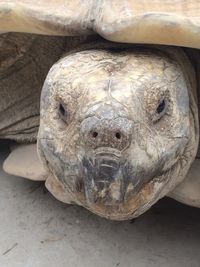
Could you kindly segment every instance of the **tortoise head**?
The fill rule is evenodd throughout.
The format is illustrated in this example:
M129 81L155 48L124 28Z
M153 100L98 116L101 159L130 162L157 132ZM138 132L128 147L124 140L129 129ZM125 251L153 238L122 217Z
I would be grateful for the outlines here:
M52 67L44 84L41 99L41 118L38 142L40 154L48 168L54 175L74 197L74 201L84 206L93 212L107 218L121 220L136 217L142 213L176 186L184 177L196 153L197 147L196 128L197 120L195 116L196 106L191 85L183 69L185 62L184 56L179 50L174 48L174 53L169 49L159 49L147 47L116 51L111 50L91 50L75 53L62 59Z

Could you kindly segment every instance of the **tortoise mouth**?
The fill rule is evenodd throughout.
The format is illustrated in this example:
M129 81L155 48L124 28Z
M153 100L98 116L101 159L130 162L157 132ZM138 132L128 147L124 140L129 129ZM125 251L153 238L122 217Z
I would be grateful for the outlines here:
M94 213L103 217L113 220L124 220L139 216L142 213L148 209L159 199L163 186L167 183L170 178L171 170L175 169L178 162L175 162L164 171L161 165L163 164L158 164L158 170L146 172L141 171L132 165L131 161L127 158L124 157L123 153L116 150L111 150L107 148L98 148L93 155L88 155L82 158L82 174L84 201L82 202L85 207Z
M121 221L137 217L143 213L147 210L162 197L165 196L161 193L164 186L170 181L171 175L177 167L179 163L178 159L171 167L157 175L153 176L148 182L144 183L136 190L129 184L129 190L124 194L124 198L119 201L113 201L108 203L101 201L92 202L88 202L88 206L86 208L92 212L102 217L113 220ZM129 194L126 193L130 190Z
M84 182L84 188L86 201L90 207L98 203L105 206L110 206L118 204L123 202L124 198L125 184L125 180L122 173L122 170L125 163L122 160L122 155L120 151L116 149L104 147L101 147L94 150L92 155L84 156L81 163L83 171L82 178Z
M140 170L135 170L131 163L128 159L124 158L124 155L120 151L112 149L106 148L99 148L95 150L93 155L86 155L82 158L81 165L82 174L81 175L81 179L84 185L84 190L85 200L88 206L101 206L107 209L112 209L113 207L120 206L127 202L136 195L137 195L143 186L150 181L155 177L155 173L146 173Z
M113 148L105 147L99 147L94 150L94 158L100 158L107 157L113 160L114 161L120 162L118 161L120 161L122 156L122 152L119 150Z

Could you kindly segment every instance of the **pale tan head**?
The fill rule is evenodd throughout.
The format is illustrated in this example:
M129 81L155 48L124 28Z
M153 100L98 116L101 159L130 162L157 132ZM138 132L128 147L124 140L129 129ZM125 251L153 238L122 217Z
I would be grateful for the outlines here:
M74 195L74 201L86 207L95 213L108 218L121 220L135 217L142 213L160 198L167 194L173 187L183 179L196 153L197 148L195 122L192 109L197 109L192 94L192 86L183 67L185 63L191 71L190 76L192 76L192 69L185 60L184 55L177 49L173 49L149 47L136 47L131 49L124 49L90 50L72 54L62 59L52 67L48 75L43 88L41 100L41 118L38 145L41 156L47 167L54 175Z

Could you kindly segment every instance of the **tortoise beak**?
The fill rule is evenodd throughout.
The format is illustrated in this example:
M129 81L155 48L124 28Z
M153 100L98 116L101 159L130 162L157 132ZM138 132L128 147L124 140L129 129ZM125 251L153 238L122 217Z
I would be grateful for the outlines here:
M119 204L123 202L126 189L126 181L129 180L129 177L124 177L123 173L123 165L120 160L121 158L115 155L117 154L100 153L93 158L89 159L89 158L84 157L82 161L84 176L85 194L87 202L91 204L101 204L106 206Z

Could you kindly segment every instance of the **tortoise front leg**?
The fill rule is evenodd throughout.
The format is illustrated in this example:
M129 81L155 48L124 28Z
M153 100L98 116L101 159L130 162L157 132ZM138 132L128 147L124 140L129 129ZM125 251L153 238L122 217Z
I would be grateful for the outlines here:
M196 159L193 163L186 177L183 182L176 187L168 196L182 203L192 206L200 208L200 159Z
M17 176L23 177L31 180L38 181L46 181L45 184L47 188L51 193L54 196L59 200L63 202L71 204L73 202L73 198L70 193L64 189L62 184L52 176L52 174L45 169L44 166L40 160L37 153L37 144L29 144L27 145L16 145L11 148L11 152L5 160L3 164L3 169L6 173Z
M6 159L3 164L3 168L6 173L13 175L19 176L33 180L39 181L43 181L47 179L48 174L47 172L40 161L37 154L37 148L36 144L30 144L26 145L17 145L13 147L11 152Z

